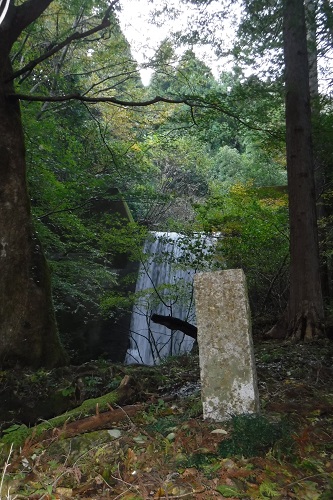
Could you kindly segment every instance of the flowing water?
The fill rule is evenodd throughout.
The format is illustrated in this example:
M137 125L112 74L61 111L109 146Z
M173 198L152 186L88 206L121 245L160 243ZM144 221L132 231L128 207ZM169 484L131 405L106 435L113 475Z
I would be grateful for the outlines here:
M207 245L203 237L199 235L196 239L186 237L177 233L156 232L151 234L147 240L143 250L145 258L140 266L139 275L136 287L137 301L133 309L131 328L130 346L126 356L125 363L140 363L152 365L157 363L167 356L180 354L191 350L194 340L190 337L178 331L172 331L164 326L153 323L150 319L152 314L169 315L195 324L195 319L193 289L193 277L199 265L202 266L203 255L208 255L207 248L212 247L211 243Z

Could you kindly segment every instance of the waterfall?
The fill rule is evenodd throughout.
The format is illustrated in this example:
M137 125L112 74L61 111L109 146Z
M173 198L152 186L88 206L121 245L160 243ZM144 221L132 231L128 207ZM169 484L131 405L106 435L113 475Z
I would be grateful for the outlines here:
M193 277L199 265L202 267L203 256L207 256L212 245L204 243L208 241L201 235L195 238L172 232L152 232L143 247L144 258L140 267L136 290L137 299L133 309L131 325L130 347L127 352L125 363L141 363L150 365L158 363L162 359L168 356L190 351L193 345L194 340L181 332L171 330L163 326L151 322L150 318L152 314L169 315L195 324L195 316L193 290Z

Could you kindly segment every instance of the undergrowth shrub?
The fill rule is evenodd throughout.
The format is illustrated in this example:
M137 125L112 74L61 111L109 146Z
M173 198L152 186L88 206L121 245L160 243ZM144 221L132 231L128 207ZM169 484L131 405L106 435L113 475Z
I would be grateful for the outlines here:
M284 451L290 453L292 447L291 428L290 424L283 420L279 422L271 422L263 416L246 414L233 417L231 422L232 430L230 439L225 439L218 445L218 453L220 457L225 458L240 455L246 458L254 456L261 456L266 454L270 449L275 448L280 452Z
M183 467L194 467L201 470L208 476L213 471L220 466L220 459L240 456L247 458L258 456L263 456L271 450L275 457L279 459L284 455L293 455L294 440L292 438L292 427L290 423L283 420L279 422L271 422L263 416L245 414L234 416L230 422L230 437L224 439L219 444L216 453L209 452L205 453L195 453L188 456L180 461L179 465Z

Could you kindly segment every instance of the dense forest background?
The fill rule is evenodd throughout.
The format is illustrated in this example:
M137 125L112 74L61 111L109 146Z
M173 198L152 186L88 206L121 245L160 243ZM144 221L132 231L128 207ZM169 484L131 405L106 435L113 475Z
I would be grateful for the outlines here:
M287 307L289 283L289 226L286 157L286 136L282 47L281 5L266 7L259 2L245 2L236 43L228 55L233 58L233 68L214 77L212 71L194 52L196 42L207 43L222 56L223 49L216 35L212 39L213 20L206 17L204 23L201 10L192 29L164 40L147 65L155 70L148 86L142 84L138 65L132 56L130 47L119 25L116 2L107 28L62 46L52 55L52 50L73 31L85 33L102 17L108 2L65 2L54 0L38 18L24 30L13 45L11 56L17 93L20 98L26 148L27 171L33 223L50 267L53 299L61 339L75 361L76 332L89 322L113 319L131 309L134 299L133 286L136 276L134 263L142 261L142 247L149 231L175 231L187 235L190 240L202 232L218 235L215 251L203 257L196 243L191 250L203 259L210 258L215 269L242 267L248 279L251 306L257 331L262 331L273 325ZM314 149L319 225L321 267L325 306L328 319L331 315L332 229L332 86L329 59L332 49L333 16L328 2L306 2ZM312 5L316 7L316 16L311 19ZM51 56L37 60L44 51Z

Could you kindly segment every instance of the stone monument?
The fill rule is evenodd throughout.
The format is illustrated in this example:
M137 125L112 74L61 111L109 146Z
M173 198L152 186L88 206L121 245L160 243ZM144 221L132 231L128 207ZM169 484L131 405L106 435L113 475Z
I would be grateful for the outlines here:
M259 412L259 400L253 348L251 325L251 318L244 272L240 269L200 273L194 277L194 282L198 336L203 409L204 419L209 418L218 421L230 419L233 415Z

